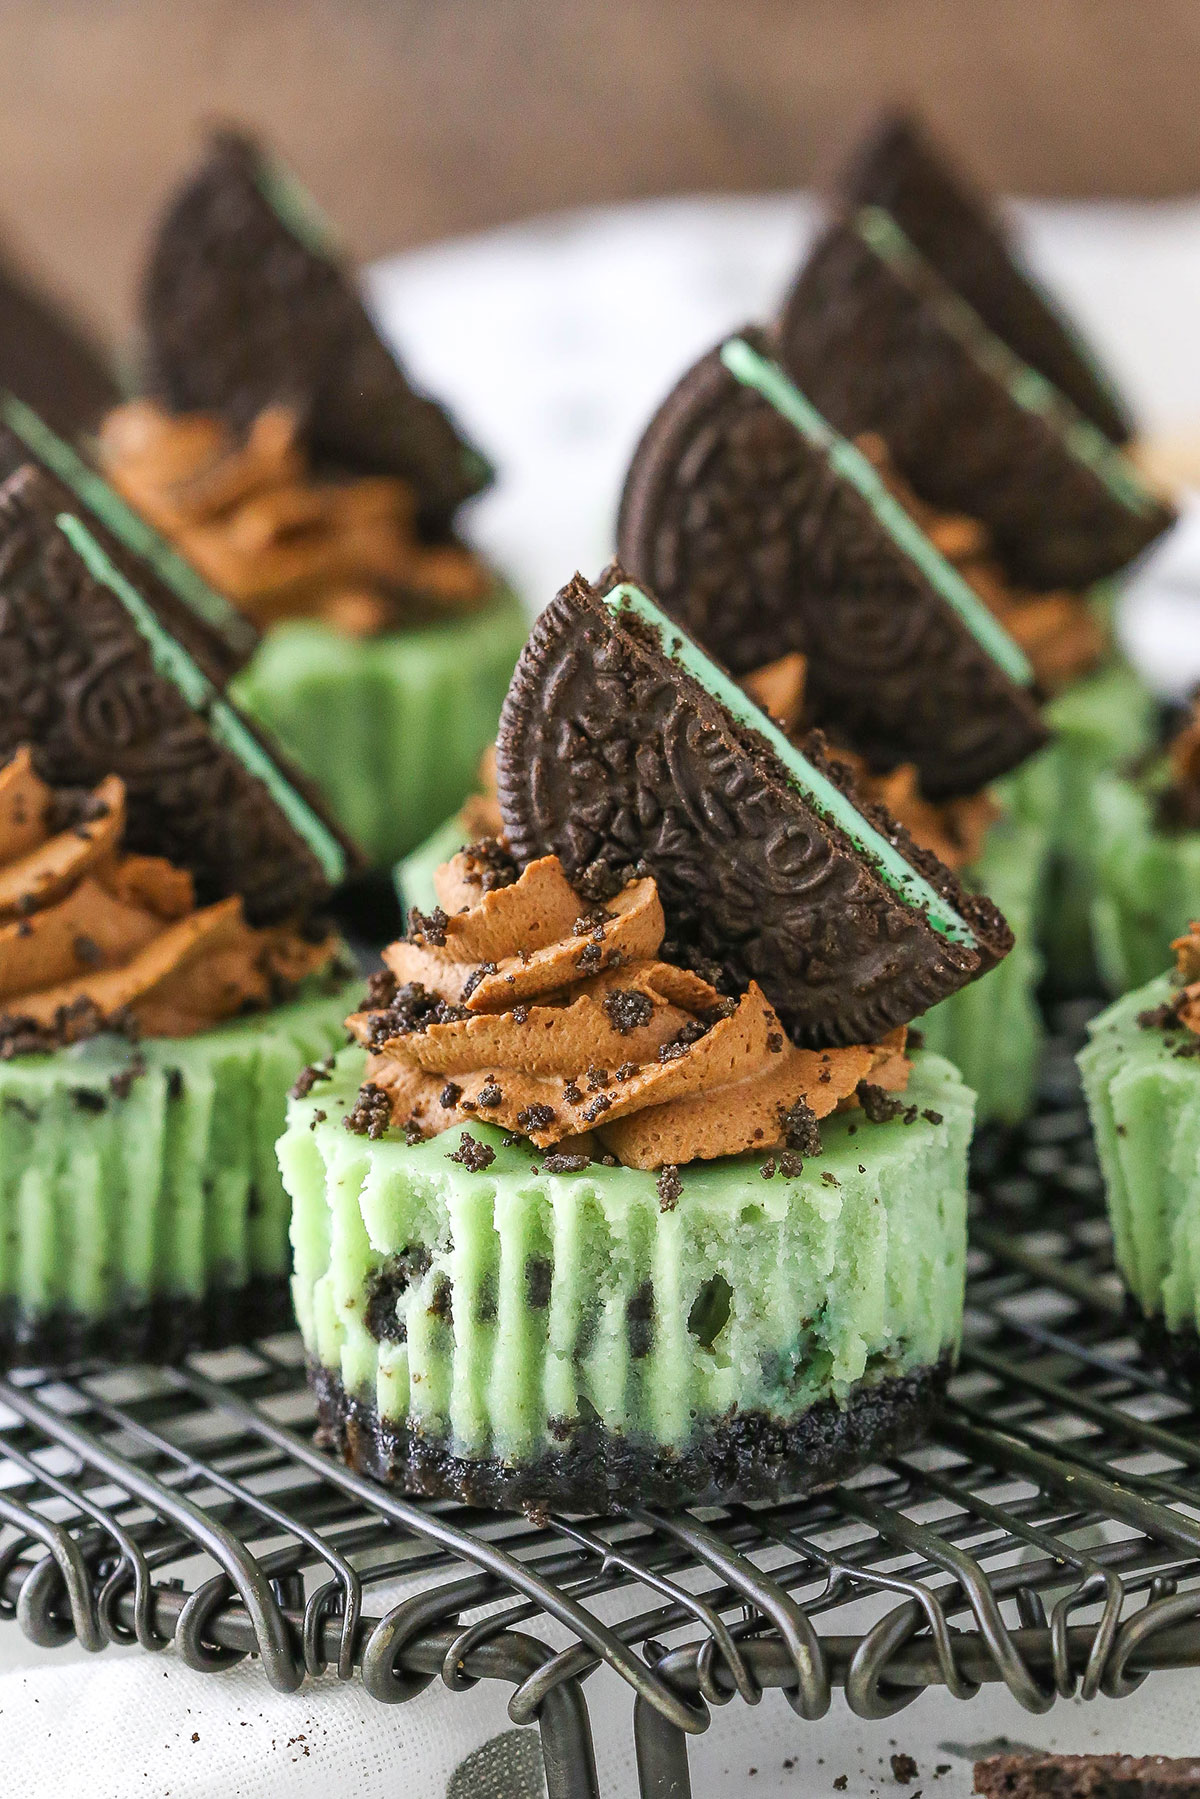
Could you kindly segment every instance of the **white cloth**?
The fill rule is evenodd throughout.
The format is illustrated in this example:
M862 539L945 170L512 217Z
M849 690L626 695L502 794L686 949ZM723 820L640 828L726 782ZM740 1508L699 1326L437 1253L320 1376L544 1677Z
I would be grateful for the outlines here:
M479 543L512 572L536 610L577 566L593 574L611 554L612 518L623 469L640 429L674 377L721 332L771 310L811 228L811 206L797 197L676 201L554 219L394 259L370 275L372 298L418 376L447 398L502 471L496 489L473 507L472 529ZM274 1695L254 1662L220 1675L196 1675L168 1653L35 1651L12 1625L0 1627L0 1764L5 1793L43 1799L80 1789L101 1799L396 1799L487 1799L536 1793L524 1745L487 1747L507 1730L507 1689L483 1684L461 1696L435 1684L411 1704L390 1709L327 1677L291 1698ZM923 1792L966 1799L975 1747L995 1738L1081 1751L1199 1753L1198 1674L1159 1675L1128 1701L1061 1704L1046 1717L1029 1717L998 1687L966 1705L934 1692L883 1725L862 1725L838 1698L826 1721L805 1725L773 1694L755 1710L733 1702L691 1751L696 1798L822 1794L845 1772L848 1794ZM1152 429L1200 427L1200 206L1020 208L1033 257L1095 339ZM1200 669L1200 518L1192 519L1142 574L1126 623L1143 664L1179 692ZM587 1684L605 1799L635 1795L629 1692L604 1670ZM916 1786L894 1787L887 1763L897 1747L919 1762ZM507 1755L505 1775L486 1772Z

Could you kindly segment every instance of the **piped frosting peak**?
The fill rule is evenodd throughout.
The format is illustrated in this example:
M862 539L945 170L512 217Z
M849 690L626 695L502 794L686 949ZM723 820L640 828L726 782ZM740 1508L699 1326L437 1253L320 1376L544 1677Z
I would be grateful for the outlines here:
M436 874L437 910L413 916L409 936L384 952L387 973L349 1027L368 1051L367 1099L358 1116L424 1137L475 1118L497 1124L582 1165L592 1153L609 1154L626 1166L654 1168L752 1151L818 1152L817 1120L853 1099L861 1083L901 1089L907 1080L903 1027L879 1044L820 1050L799 1049L789 1041L771 1005L753 981L739 998L726 997L700 975L663 959L664 917L653 879L634 879L603 906L590 905L571 887L556 856L539 858L504 885L487 887L496 867L475 851L457 855Z

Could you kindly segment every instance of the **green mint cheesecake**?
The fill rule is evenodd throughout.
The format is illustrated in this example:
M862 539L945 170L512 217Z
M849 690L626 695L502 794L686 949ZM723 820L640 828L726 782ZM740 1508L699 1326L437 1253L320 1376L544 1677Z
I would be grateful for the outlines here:
M156 607L154 570L138 585L136 558L125 552L119 568L82 514L64 510L62 483L27 464L0 486L0 550L6 567L0 641L0 1362L56 1363L88 1356L166 1355L276 1329L287 1320L288 1208L272 1152L296 1072L340 1043L351 969L323 914L354 858L298 777L238 713Z
M918 1437L955 1354L961 1326L966 1169L974 1096L943 1057L907 1048L908 1022L1000 962L1012 943L1002 917L856 788L816 734L799 746L634 583L612 570L597 589L578 578L543 613L518 664L502 716L496 763L502 834L448 854L349 1026L355 1041L293 1099L278 1158L292 1202L296 1305L324 1424L351 1465L411 1491L506 1507L551 1503L572 1509L706 1502L810 1490Z
M1089 1040L1078 1057L1104 1179L1116 1262L1141 1329L1168 1362L1194 1381L1200 1377L1200 973L1200 927L1193 922L1172 944L1177 966L1172 974L1161 974L1116 1001L1089 1025Z

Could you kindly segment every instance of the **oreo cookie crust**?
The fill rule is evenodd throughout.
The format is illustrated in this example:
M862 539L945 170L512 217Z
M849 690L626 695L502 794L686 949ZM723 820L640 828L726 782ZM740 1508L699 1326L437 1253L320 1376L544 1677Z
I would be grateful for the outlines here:
M113 773L126 783L126 848L168 858L193 874L200 904L239 892L252 925L304 917L323 904L348 871L353 856L294 775L241 717L76 516L56 510L57 490L28 466L0 486L0 762L28 743L39 775L53 786L92 786Z
M827 759L818 733L798 753L759 710L642 594L613 570L598 590L577 575L534 625L506 698L497 745L498 791L506 835L519 862L556 853L573 885L596 900L611 896L639 866L656 877L673 957L710 972L731 993L757 979L796 1042L815 1045L873 1041L993 966L1012 945L1007 925L986 897L968 895L936 858L921 850L884 809L857 803L847 770Z
M793 1422L783 1423L759 1411L729 1413L698 1426L690 1442L678 1448L628 1437L595 1421L562 1427L561 1444L524 1463L458 1455L444 1442L410 1423L381 1419L371 1400L348 1395L335 1373L310 1361L309 1380L317 1395L319 1422L344 1461L355 1470L411 1494L515 1511L530 1505L605 1512L638 1505L673 1507L800 1496L830 1486L867 1464L908 1449L922 1437L943 1393L950 1368L947 1356L939 1364L859 1385L844 1403L822 1399Z
M649 587L695 639L739 676L791 650L806 656L806 703L814 724L831 729L879 771L914 761L930 797L974 791L1014 767L1046 741L1027 663L970 589L935 551L859 452L836 434L766 357L754 333L718 346L689 370L655 415L635 453L622 494L617 549L622 565Z
M833 426L850 438L867 431L880 432L901 475L924 500L983 521L1009 576L1030 588L1085 587L1128 564L1171 523L1171 513L1149 494L1126 459L1033 369L1018 360L919 254L887 213L870 207L824 232L785 301L779 327L780 361Z
M989 328L1025 362L1040 372L1113 442L1126 443L1132 432L1126 407L1090 353L1038 282L1023 268L996 209L913 116L895 112L880 119L842 173L836 188L848 208L875 205L890 213L920 253L971 306Z
M487 484L491 472L483 458L462 439L445 410L416 391L366 313L352 274L341 265L309 201L251 139L225 130L214 135L205 160L168 206L150 255L141 300L146 389L173 410L215 412L241 432L267 405L284 404L300 410L307 446L317 464L355 472L390 474L410 482L416 494L422 526L433 536L446 531L457 505Z

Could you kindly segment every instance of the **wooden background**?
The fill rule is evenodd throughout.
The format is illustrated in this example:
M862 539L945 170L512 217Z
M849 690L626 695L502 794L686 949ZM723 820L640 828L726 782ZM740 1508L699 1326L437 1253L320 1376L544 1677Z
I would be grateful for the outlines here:
M673 191L786 187L821 177L877 101L900 96L919 101L991 181L1023 194L1173 195L1200 188L1200 0L272 0L0 0L0 228L38 270L110 335L126 329L143 243L158 204L195 149L197 123L217 115L255 122L273 139L360 257L572 204Z

